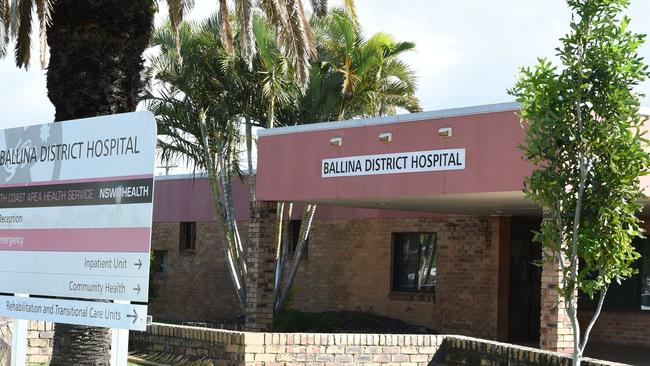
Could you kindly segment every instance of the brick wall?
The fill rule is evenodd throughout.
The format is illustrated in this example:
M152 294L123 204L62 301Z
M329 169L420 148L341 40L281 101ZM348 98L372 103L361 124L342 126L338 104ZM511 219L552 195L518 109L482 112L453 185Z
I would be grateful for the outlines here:
M49 362L52 355L53 340L54 334L54 324L50 322L36 321L29 321L28 327L27 344L27 360L28 364L37 364Z
M191 361L203 359L219 360L219 366L233 366L240 365L244 358L244 332L218 330L207 328L180 326L155 323L149 326L147 332L130 332L129 347L130 352L143 353L150 356L162 353L181 356L185 359L178 361Z
M245 360L247 366L286 364L298 366L303 365L327 365L331 364L346 365L369 363L411 366L427 366L438 348L443 336L431 335L336 334L282 333L245 333Z
M505 365L528 366L571 366L573 360L564 354L538 350L538 349L489 341L467 337L455 336L445 336L437 353L434 357L431 366L500 366ZM581 364L585 366L624 366L624 364L599 360L584 358Z
M494 220L471 217L442 218L325 220L315 222L310 236L308 257L304 260L295 282L294 309L306 311L360 310L374 312L378 314L429 327L441 332L449 332L494 339L497 333L497 317L498 255L497 246L492 237ZM391 293L392 235L397 232L437 232L437 285L435 296Z
M296 278L293 308L304 311L363 310L429 327L441 332L496 339L498 331L498 246L494 239L495 218L457 217L437 217L433 218L369 218L349 220L318 220L314 222L308 253ZM169 254L169 273L155 276L159 296L151 300L149 311L155 320L162 319L196 321L231 319L241 314L220 248L216 241L216 227L214 223L199 222L197 229L197 252L193 255L181 254L178 247L179 223L154 223L152 249L167 249ZM434 231L438 233L438 286L435 297L391 294L391 280L392 232ZM650 313L605 312L592 333L593 342L649 346ZM247 238L247 224L239 223L241 238ZM612 330L618 333L615 341L611 339ZM548 308L556 307L554 301Z
M466 337L439 335L336 334L286 333L266 333L236 332L212 329L153 324L146 332L132 333L130 349L145 355L155 355L165 352L183 356L186 361L212 359L216 365L229 366L239 365L254 366L290 365L295 366L355 365L360 364L406 366L497 366L506 364L524 366L571 366L571 360L564 355L523 347ZM612 363L587 359L582 364L586 366L617 365Z
M592 331L589 342L593 344L624 345L631 346L650 347L650 311L642 311L603 311L596 322ZM590 311L579 311L580 321L583 331L594 313Z
M459 217L438 217L434 218L395 218L315 221L310 238L308 256L304 259L294 285L293 309L305 311L363 310L432 328L442 332L449 332L492 339L497 338L498 278L498 246L492 235L495 229L495 218ZM169 273L155 276L158 296L150 301L149 313L156 319L195 321L231 319L241 314L221 251L216 242L216 228L214 223L197 223L197 253L188 255L180 252L178 246L179 223L154 223L152 249L167 250L169 257ZM435 296L391 293L392 235L398 232L436 232L438 276ZM247 224L239 224L242 239L247 237Z
M168 255L168 272L153 275L156 292L156 297L150 297L149 312L156 320L195 321L220 323L229 322L241 314L241 310L230 278L214 222L197 222L196 251L181 251L179 247L179 223L175 223L154 223L152 231L152 250L166 250ZM247 236L246 225L239 225L241 237L245 240Z
M27 331L27 365L36 365L49 362L52 354L53 339L54 333L53 329L54 325L53 323L38 321L29 321ZM10 350L14 325L13 320L8 318L0 318L0 366L9 366L10 362Z

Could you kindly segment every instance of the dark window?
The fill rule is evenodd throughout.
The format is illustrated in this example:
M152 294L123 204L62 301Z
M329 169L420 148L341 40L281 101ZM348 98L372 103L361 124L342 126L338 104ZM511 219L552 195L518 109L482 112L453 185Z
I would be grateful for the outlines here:
M635 249L643 256L631 266L636 269L639 273L619 283L612 283L609 288L603 306L603 310L617 310L615 309L636 310L650 310L650 239L634 240ZM581 293L579 300L579 307L587 309L595 309L597 304L598 294L595 294L593 300Z
M292 255L295 254L296 250L298 246L298 242L300 237L300 233L302 221L300 220L291 220L289 223L289 242L290 244L289 251ZM305 242L304 249L303 258L306 258L308 256L309 242L309 237Z
M179 247L181 252L186 251L194 251L196 248L196 222L180 222L179 239Z
M645 240L639 251L642 256L640 260L641 262L640 268L641 284L641 310L650 310L650 242L647 240Z
M436 261L435 257L436 243L436 233L398 233L394 234L393 279L393 291L418 292L433 292L436 284Z
M162 274L167 273L169 269L168 254L167 250L153 250L151 253L151 272L158 274Z

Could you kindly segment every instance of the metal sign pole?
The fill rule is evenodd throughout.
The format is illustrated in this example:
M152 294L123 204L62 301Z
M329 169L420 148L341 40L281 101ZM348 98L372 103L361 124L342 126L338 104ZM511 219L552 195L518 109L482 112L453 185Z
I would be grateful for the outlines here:
M15 328L12 335L11 356L11 366L22 366L26 365L27 361L27 338L28 320L20 319L14 319ZM29 297L29 295L25 294L15 294L15 297Z
M128 362L128 353L129 329L120 329L112 328L111 331L112 340L111 343L111 355L110 366L127 366ZM126 304L131 304L127 301L119 301L117 300L113 303Z

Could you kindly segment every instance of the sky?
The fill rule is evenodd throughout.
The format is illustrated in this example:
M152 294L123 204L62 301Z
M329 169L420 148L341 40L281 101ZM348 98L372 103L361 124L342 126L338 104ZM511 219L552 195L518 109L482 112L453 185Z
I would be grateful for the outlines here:
M555 61L554 50L559 44L558 39L567 33L570 14L565 2L561 0L414 0L356 0L359 19L365 36L381 31L390 34L397 40L415 42L416 50L404 56L405 61L412 66L418 77L418 96L424 111L512 101L506 90L514 85L520 67L535 65L537 57L547 57ZM34 58L28 71L16 68L11 57L0 60L0 128L5 128L53 121L54 109L47 97L45 72L38 64L38 57ZM631 29L640 33L650 33L650 0L632 0L627 14L632 18ZM213 0L197 0L190 19L200 19L215 11L218 2ZM650 63L650 44L645 44L639 53ZM650 82L645 82L636 90L650 95ZM330 6L342 5L342 0L330 0ZM650 98L645 97L642 104L650 106ZM159 14L156 18L158 25L165 17ZM32 55L38 55L38 50L33 50Z

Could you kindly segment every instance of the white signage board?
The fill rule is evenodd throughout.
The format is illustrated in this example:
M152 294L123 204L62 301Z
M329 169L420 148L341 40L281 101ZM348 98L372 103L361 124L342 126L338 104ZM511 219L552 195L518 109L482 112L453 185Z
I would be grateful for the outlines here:
M119 304L107 302L98 302L43 298L31 298L4 296L0 296L0 316L21 319L48 321L52 322L93 326L98 326L122 329L138 330L142 331L146 330L147 306L131 304Z
M332 177L360 176L384 174L390 174L455 170L461 170L465 169L465 149L445 149L443 150L435 150L369 155L344 157L340 158L323 159L321 169L321 177L325 178Z
M0 130L0 293L9 293L105 300L147 302L155 156L156 128L153 116L148 112L137 112ZM114 327L112 323L89 314L83 321L74 324ZM24 319L53 320L51 316L36 319L34 315ZM134 329L123 320L121 328ZM138 311L146 318L146 305ZM98 307L95 302L88 302L87 307ZM118 306L110 303L100 303L104 306Z

